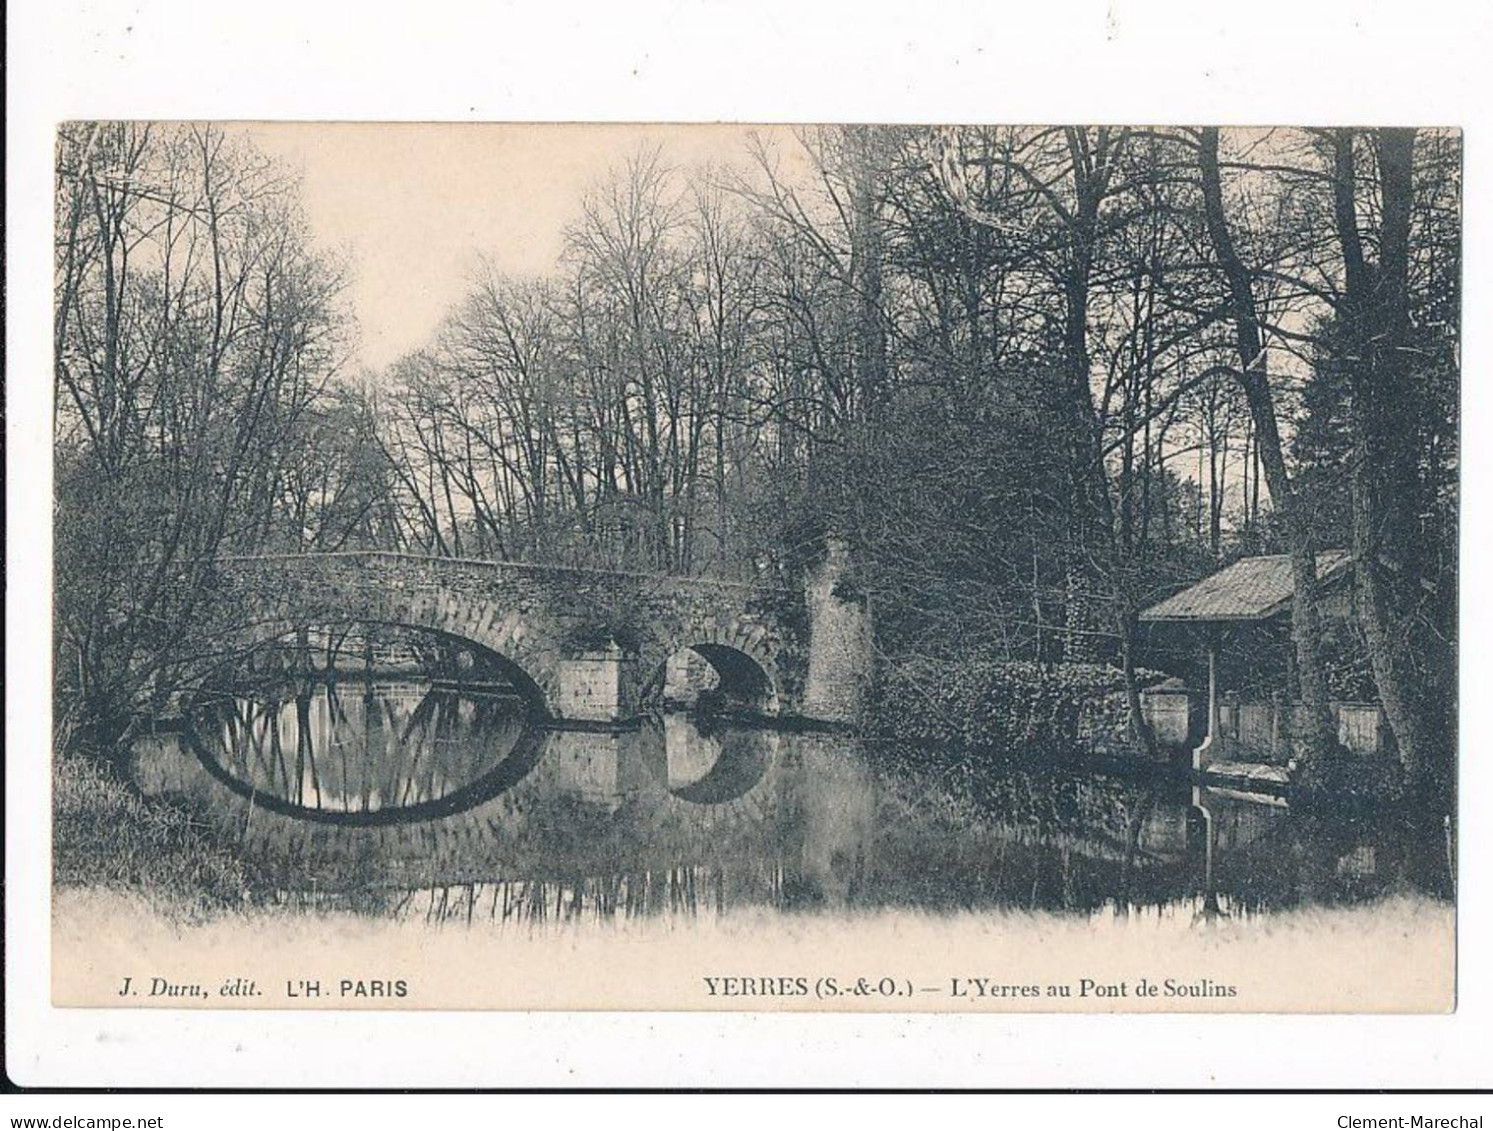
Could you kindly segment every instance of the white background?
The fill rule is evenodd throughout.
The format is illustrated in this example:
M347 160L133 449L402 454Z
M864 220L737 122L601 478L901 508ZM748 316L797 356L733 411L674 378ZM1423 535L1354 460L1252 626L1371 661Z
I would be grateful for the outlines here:
M184 0L90 3L17 0L10 5L7 139L6 1056L10 1078L25 1085L576 1086L1445 1087L1488 1086L1493 1046L1489 878L1493 754L1488 753L1488 440L1489 178L1493 145L1485 97L1490 18L1479 5L1387 0L1261 0L1225 7L1202 0L986 3L655 0L604 5L437 2L387 5L258 0L227 5ZM1460 125L1467 130L1464 399L1463 792L1459 1010L1446 1017L1196 1017L362 1014L57 1011L48 1006L49 646L52 134L58 120L77 117L285 119L913 121ZM1471 1113L1489 1105L1364 1098L1292 1101L1290 1125L1332 1127L1338 1114ZM151 1097L113 1097L105 1109L67 1097L36 1097L0 1104L3 1114L149 1114L167 1109ZM1127 1101L1108 1100L1077 1120L1109 1122ZM1211 1106L1205 1118L1222 1127L1239 1125L1239 1108ZM248 1117L237 1109L213 1117L231 1127Z

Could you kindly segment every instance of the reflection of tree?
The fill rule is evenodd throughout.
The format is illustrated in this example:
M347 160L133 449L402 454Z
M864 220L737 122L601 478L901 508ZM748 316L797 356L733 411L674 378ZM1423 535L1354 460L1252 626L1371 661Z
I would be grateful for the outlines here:
M437 800L483 776L512 750L522 729L522 714L515 702L502 697L465 695L460 690L422 685L363 685L361 695L350 696L340 684L299 681L252 696L221 696L206 705L196 725L197 734L209 736L208 757L253 790L311 810L367 811Z
M1180 853L1151 847L1146 834L1160 800L1155 784L1060 770L996 764L973 768L962 758L928 755L913 769L897 751L878 760L876 869L866 886L878 903L964 910L998 907L1089 912L1108 906L1165 904L1180 895L1187 883L1187 862Z
M296 698L297 740L297 760L295 801L299 804L305 804L304 793L304 774L308 762L315 794L315 807L320 808L322 803L319 776L316 769L315 752L310 723L311 687L304 680L297 688Z
M1236 909L1251 911L1310 903L1329 905L1357 902L1408 887L1448 896L1445 867L1424 867L1436 847L1411 817L1388 809L1358 814L1301 810L1290 814L1209 790L1216 837L1215 889Z
M563 879L525 879L448 884L387 895L382 901L389 918L419 918L429 925L449 923L469 925L475 921L527 927L649 918L670 915L692 917L713 907L719 912L724 907L723 874L720 868L683 865L678 867Z

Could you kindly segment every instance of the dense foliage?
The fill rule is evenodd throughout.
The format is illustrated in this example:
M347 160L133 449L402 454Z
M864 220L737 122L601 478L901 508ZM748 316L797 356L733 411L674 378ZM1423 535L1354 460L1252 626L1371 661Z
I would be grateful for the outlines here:
M989 748L1005 753L1072 756L1099 751L1133 750L1138 744L1131 727L1122 672L1114 668L1091 664L1040 665L1032 662L999 662L970 657L954 662L918 658L886 663L881 670L871 726L877 736L912 742L930 742ZM1143 685L1166 678L1161 672L1138 672Z

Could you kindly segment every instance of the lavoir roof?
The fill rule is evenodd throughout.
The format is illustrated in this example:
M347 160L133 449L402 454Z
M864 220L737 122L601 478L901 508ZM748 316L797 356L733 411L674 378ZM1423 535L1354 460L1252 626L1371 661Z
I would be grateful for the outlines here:
M1265 620L1289 609L1294 590L1290 555L1280 554L1244 558L1142 612L1139 618L1145 622L1200 622ZM1315 557L1318 582L1338 577L1351 567L1352 555L1348 550L1320 550Z

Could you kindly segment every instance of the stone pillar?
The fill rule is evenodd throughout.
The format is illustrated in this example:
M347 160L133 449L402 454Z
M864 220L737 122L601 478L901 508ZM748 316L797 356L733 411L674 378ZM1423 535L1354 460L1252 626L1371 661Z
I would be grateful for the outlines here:
M1143 715L1150 724L1159 744L1167 749L1189 749L1203 737L1205 725L1201 719L1203 705L1198 694L1184 685L1180 679L1173 679L1159 686L1145 689L1140 693Z
M842 539L829 537L825 559L806 579L806 601L810 620L809 651L802 712L805 717L819 721L852 724L861 721L873 675L874 653L871 612L868 597L847 584L850 572L849 547Z
M636 718L638 711L637 698L636 659L625 654L617 644L611 643L605 648L595 650L557 664L555 684L549 707L557 720L593 723L622 723Z

